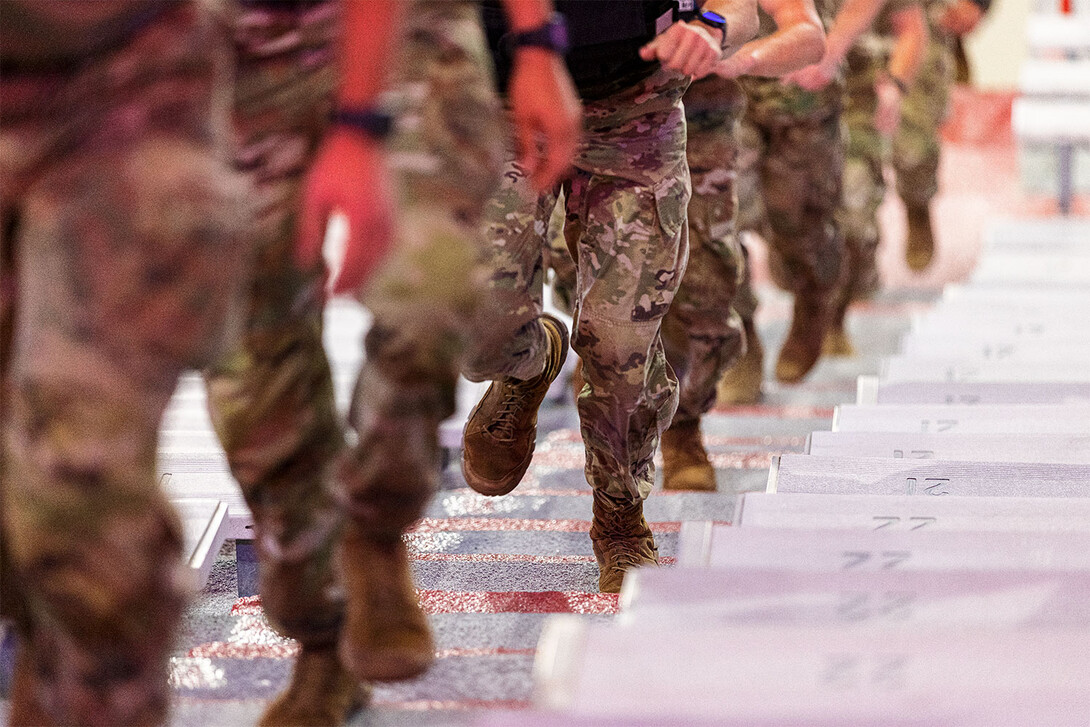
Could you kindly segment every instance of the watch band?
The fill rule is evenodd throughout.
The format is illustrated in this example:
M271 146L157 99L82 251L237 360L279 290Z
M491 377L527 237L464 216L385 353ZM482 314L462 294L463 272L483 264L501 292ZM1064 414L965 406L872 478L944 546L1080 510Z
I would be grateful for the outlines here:
M331 112L330 119L333 124L348 127L359 131L377 140L385 139L392 133L394 126L394 120L392 115L384 110L373 108L354 109L350 108L336 108Z
M510 52L519 47L536 47L552 51L560 55L565 55L569 49L568 29L565 17L561 13L553 12L544 24L534 29L516 32L512 31L506 35L503 41Z
M708 27L721 31L720 50L725 51L728 46L727 37L727 23L725 18L718 13L704 9L691 13L688 19L698 21Z

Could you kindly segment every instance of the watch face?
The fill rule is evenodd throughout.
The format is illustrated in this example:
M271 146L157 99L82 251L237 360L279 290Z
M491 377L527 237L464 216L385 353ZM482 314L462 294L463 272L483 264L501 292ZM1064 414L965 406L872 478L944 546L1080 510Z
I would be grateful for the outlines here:
M703 19L711 23L725 25L726 21L725 17L711 10L704 10L700 13Z

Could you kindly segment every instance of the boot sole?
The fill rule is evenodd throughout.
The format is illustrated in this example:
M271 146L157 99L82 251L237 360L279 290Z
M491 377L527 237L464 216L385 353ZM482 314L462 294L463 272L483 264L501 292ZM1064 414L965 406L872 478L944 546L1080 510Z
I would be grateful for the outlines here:
M425 656L419 654L411 656L390 654L380 655L373 653L361 654L343 646L339 651L341 661L345 668L361 681L400 681L414 678L425 673L435 660L434 654L430 652Z
M461 461L461 472L469 487L479 494L486 496L502 496L510 493L520 484L532 460L535 447L532 446L527 455L516 470L517 476L513 475L498 481L490 480L479 476L471 470L463 455ZM536 428L533 436L536 438Z

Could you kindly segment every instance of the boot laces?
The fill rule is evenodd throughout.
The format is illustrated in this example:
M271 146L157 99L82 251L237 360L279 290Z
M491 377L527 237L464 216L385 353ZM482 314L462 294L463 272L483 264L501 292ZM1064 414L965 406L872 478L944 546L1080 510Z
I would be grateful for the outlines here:
M516 432L518 420L525 408L527 397L525 393L517 383L504 383L505 390L504 395L494 419L488 427L488 431L501 441L514 441Z
M626 569L636 567L647 563L647 559L641 552L638 540L632 538L616 539L603 542L604 550L606 551L609 565L614 568Z

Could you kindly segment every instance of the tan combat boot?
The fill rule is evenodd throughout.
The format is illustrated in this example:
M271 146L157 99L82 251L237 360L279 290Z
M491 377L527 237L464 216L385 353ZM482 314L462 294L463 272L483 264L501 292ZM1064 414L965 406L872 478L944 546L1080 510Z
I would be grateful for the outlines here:
M662 440L663 472L663 490L672 490L715 491L717 487L715 473L703 444L698 420L687 422L675 422L663 433Z
M717 387L717 400L719 404L734 405L755 404L761 400L763 375L763 350L753 319L743 319L746 344L746 352L733 366L724 373Z
M823 354L835 357L850 357L855 355L855 350L846 328L846 315L850 302L850 295L841 295L834 307L832 319L824 339L822 349Z
M642 500L628 501L615 499L596 489L593 493L593 518L590 534L593 550L600 570L599 583L600 591L604 593L619 593L625 573L630 567L658 565L658 553L651 530L643 516Z
M925 270L931 262L935 246L929 206L922 207L907 207L907 222L906 263L911 270L918 272Z
M344 725L351 715L364 707L370 699L370 687L360 683L341 665L335 645L315 646L304 645L296 659L289 685L267 708L258 723L259 727L307 727Z
M535 445L537 412L552 383L560 373L568 350L568 332L563 322L546 313L541 319L545 330L548 347L544 369L540 375L526 381L510 378L493 382L469 417L463 432L462 467L463 476L471 488L480 494L494 496L507 494L519 484L531 461Z
M427 618L420 606L411 577L407 547L401 538L372 538L361 533L359 527L349 523L339 544L340 569L347 596L346 610L339 651L343 665L361 681L387 681L408 679L423 673L433 662L435 648Z
M39 682L32 663L32 656L25 640L21 640L17 648L14 661L14 668L9 695L9 710L8 723L9 727L49 727L57 723L48 714L41 703L39 692Z
M830 318L828 304L818 295L797 293L795 298L793 318L787 337L782 347L776 367L776 378L783 383L797 383L807 375L820 357L823 342Z

